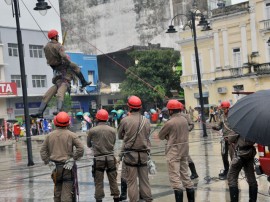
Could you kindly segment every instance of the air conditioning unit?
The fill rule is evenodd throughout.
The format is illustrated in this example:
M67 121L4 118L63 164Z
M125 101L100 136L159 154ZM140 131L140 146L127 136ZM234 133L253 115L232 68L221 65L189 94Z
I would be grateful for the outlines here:
M217 92L221 94L223 94L227 93L227 88L225 87L219 87L218 89L217 87Z

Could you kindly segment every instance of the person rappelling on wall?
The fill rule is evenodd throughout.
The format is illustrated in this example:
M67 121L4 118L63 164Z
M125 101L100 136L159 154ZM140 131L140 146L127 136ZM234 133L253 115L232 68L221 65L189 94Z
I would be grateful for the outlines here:
M59 38L58 31L53 29L48 32L48 37L50 40L44 48L45 56L47 60L47 64L51 66L54 71L54 72L58 72L62 70L64 68L70 68L75 74L81 82L81 89L91 84L93 82L87 82L81 72L80 67L76 64L70 61L70 59L66 53L65 52L64 46L60 43L58 42Z
M48 33L48 38L52 40L44 47L45 56L47 60L47 64L51 66L54 72L52 83L55 85L48 89L48 90L44 95L37 113L31 115L32 118L42 118L45 110L49 102L55 94L57 98L57 104L56 106L57 110L52 114L56 115L63 110L64 97L65 93L69 91L71 86L71 80L74 80L77 76L80 80L82 85L81 89L92 83L93 82L87 82L83 76L78 66L70 61L68 55L64 51L64 47L58 42L59 36L57 30L50 30Z

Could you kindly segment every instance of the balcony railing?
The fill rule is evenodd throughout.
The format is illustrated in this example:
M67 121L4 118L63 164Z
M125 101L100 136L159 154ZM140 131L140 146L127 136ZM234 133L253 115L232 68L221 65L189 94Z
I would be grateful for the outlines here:
M234 78L244 77L265 75L266 74L270 74L270 63L265 63L261 64L246 64L246 65L242 67L232 68L223 68L218 70L218 71L206 73L202 73L201 75L201 79L204 80L220 80ZM181 76L181 82L184 83L193 82L197 82L198 78L197 79L197 74L191 74L193 75L189 75Z
M225 8L220 8L214 9L210 12L212 12L212 17L215 18L213 17L218 17L232 14L241 12L245 11L248 12L249 6L249 2L244 2L242 3L236 4L224 7Z
M262 64L254 65L254 73L259 74L270 74L270 63L264 63Z

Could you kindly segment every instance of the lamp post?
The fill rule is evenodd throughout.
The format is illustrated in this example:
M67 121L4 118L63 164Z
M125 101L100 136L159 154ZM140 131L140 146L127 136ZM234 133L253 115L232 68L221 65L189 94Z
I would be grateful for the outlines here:
M19 5L18 0L13 0L9 2L6 0L5 0L7 4L12 4L13 12L13 18L15 14L15 16L17 32L18 50L19 54L20 68L21 75L22 89L23 98L24 110L25 120L26 138L27 144L28 162L28 166L30 166L34 165L32 154L31 136L30 133L30 119L28 105L27 92L26 81L25 68L23 50L22 39L20 26L19 17Z
M199 96L199 100L201 108L201 113L203 132L203 137L207 137L207 134L205 122L204 108L203 97L201 80L201 76L200 69L198 52L197 43L196 27L195 22L195 17L197 16L196 11L198 10L192 10L194 11L190 11L190 15L188 16L187 16L184 14L178 14L173 17L171 21L171 26L170 24L169 28L166 33L175 33L177 32L172 24L173 20L178 16L183 16L187 17L190 21L187 25L188 26L192 29L194 42L195 59L196 63L197 76L198 80ZM198 26L203 26L203 31L210 30L212 30L211 29L208 22L206 20L204 16L205 15L200 14L200 16L201 18L199 23Z
M13 4L12 5L13 17L15 16L17 32L18 50L19 54L20 70L21 74L22 90L23 98L24 110L25 122L26 136L27 146L28 162L27 166L32 166L34 165L32 153L32 148L30 130L30 119L28 105L27 89L26 82L25 66L24 59L23 51L22 38L20 24L19 18L20 16L19 4L18 0L5 0L5 2L9 5ZM39 3L40 1L44 3L44 0L38 0Z

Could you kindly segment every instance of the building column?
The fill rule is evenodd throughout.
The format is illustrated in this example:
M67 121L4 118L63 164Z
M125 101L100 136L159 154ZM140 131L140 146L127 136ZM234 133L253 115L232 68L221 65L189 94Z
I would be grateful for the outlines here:
M228 45L228 32L226 28L222 30L223 43L224 59L224 67L228 67L230 64L229 60L229 56L228 52L229 54Z
M214 32L214 40L215 56L215 67L221 67L220 57L219 42L219 38L218 31Z
M242 46L241 50L242 54L242 58L243 64L248 63L248 54L247 49L248 51L247 42L246 26L246 24L242 24L241 26L240 24L241 34L241 40Z
M256 22L255 9L254 4L251 0L250 2L250 6L249 10L250 16L250 20L251 36L251 42L252 48L251 46L252 52L253 53L258 53L257 41L257 37Z
M182 76L185 76L186 74L185 68L184 69L183 67L185 67L185 56L183 54L181 55L182 69Z
M210 70L211 72L215 72L214 59L214 53L213 48L211 48L209 49L210 61Z

